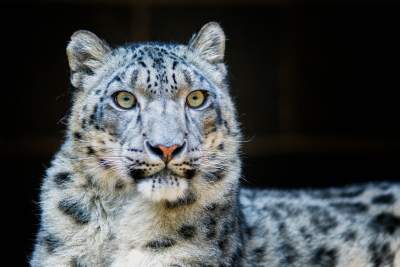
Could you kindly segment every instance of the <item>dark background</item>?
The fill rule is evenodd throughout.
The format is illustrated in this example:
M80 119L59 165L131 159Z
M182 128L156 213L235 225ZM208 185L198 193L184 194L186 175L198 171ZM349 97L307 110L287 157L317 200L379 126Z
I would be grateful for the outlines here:
M25 266L27 257L31 251L38 220L37 196L43 173L52 156L62 142L70 99L68 71L65 48L71 34L77 29L89 29L114 45L132 41L155 40L185 42L205 23L212 20L222 23L228 37L226 59L230 67L232 90L247 141L244 145L245 176L247 186L294 187L322 187L383 180L400 181L400 90L399 81L400 43L398 39L400 26L400 6L383 1L341 1L321 2L278 0L210 0L200 1L168 0L138 1L132 3L127 0L110 1L54 1L38 3L4 3L0 5L1 45L1 142L2 214L5 236L10 237L7 252L13 259L13 266Z

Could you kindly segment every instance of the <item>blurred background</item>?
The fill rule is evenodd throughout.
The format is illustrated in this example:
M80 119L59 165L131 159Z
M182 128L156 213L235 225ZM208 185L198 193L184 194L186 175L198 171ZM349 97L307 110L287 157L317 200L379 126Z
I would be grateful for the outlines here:
M68 69L65 48L71 34L78 29L91 30L114 46L128 42L152 40L187 42L192 34L208 21L219 21L227 33L226 61L230 68L231 91L237 104L246 139L243 150L245 186L294 187L323 187L373 181L400 181L400 90L399 81L400 47L399 33L400 23L400 6L394 2L382 1L302 1L280 0L199 0L195 1L175 0L89 0L81 1L55 0L41 2L3 1L0 7L1 43L1 161L3 165L1 176L3 183L2 222L6 224L6 236L11 238L8 250L13 257L13 266L25 266L27 257L30 253L38 222L38 191L44 171L63 140L66 118L70 102Z

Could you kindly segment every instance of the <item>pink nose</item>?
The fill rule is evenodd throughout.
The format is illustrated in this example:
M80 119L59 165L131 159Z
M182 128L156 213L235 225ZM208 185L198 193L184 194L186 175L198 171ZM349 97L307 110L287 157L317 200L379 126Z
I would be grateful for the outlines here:
M162 152L164 161L168 162L169 161L172 159L173 153L179 146L178 145L174 145L167 147L162 145L158 145L158 147Z

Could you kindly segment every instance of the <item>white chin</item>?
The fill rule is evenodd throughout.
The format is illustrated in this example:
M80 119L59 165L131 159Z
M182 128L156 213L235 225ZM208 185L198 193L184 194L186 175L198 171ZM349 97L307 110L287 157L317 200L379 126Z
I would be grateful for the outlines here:
M137 190L145 197L155 202L164 200L171 201L175 201L184 197L187 191L188 183L186 179L182 178L171 177L167 176L168 177L151 177L141 180L137 185Z

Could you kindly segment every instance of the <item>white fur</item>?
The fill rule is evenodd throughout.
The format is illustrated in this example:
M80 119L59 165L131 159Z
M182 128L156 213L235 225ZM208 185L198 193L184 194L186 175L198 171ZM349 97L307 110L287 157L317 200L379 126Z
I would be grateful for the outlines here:
M172 177L168 177L156 178L152 178L154 179L148 178L143 180L139 182L137 186L137 190L146 198L155 202L164 200L171 201L175 201L180 198L184 197L188 188L188 183L186 179L178 178L178 184Z

